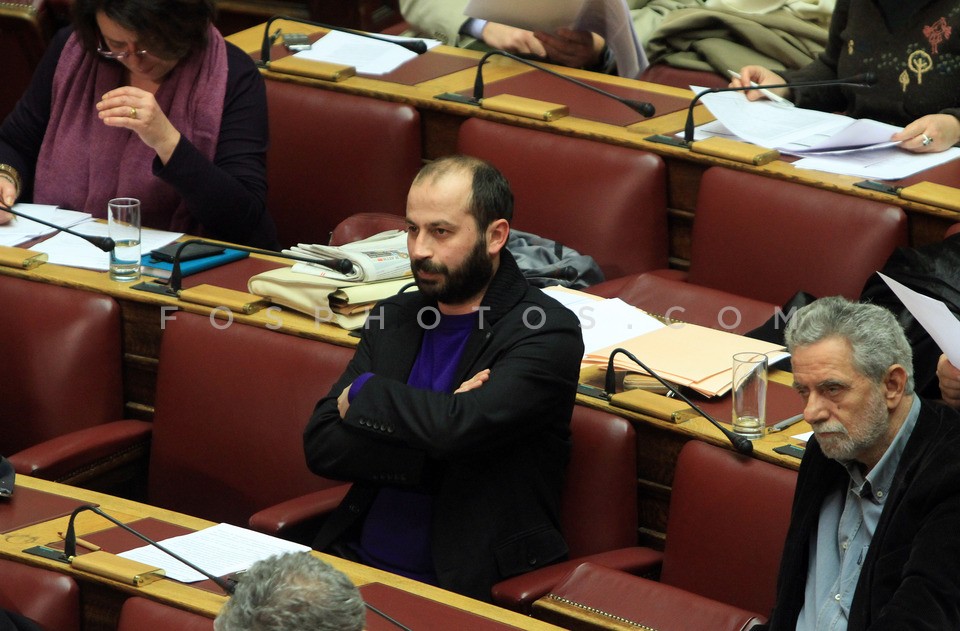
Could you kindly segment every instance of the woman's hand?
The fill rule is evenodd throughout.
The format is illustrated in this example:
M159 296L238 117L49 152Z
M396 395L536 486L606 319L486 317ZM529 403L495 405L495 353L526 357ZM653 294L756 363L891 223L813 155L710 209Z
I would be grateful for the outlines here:
M749 65L744 67L739 70L740 77L732 79L728 87L751 87L751 82L760 86L785 83L783 77L776 73L762 66ZM746 98L752 101L758 100L767 97L757 90L745 91ZM789 88L777 88L769 90L780 96L789 97Z
M156 152L162 163L167 164L180 139L180 133L170 122L157 103L153 93L131 86L124 86L104 94L101 101L97 104L98 116L107 126L127 128L136 133L144 143Z
M909 151L917 153L930 153L944 151L960 141L960 120L950 114L934 114L922 117L906 126L902 131L895 134L891 137L892 141L900 142L900 147Z
M547 55L542 43L534 36L533 32L499 23L489 21L484 27L482 33L483 41L490 47L523 56L534 56L543 58Z

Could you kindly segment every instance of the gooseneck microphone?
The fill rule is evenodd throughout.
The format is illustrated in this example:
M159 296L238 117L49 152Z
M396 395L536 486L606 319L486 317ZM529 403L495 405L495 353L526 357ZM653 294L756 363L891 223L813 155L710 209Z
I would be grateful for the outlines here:
M689 105L684 131L684 140L685 144L693 143L694 133L694 119L693 112L694 108L702 96L712 93L743 91L751 91L761 89L775 89L780 88L801 89L811 87L838 86L869 87L878 82L875 73L868 72L850 77L829 80L801 81L789 83L721 88L710 88L697 93Z
M608 362L605 380L605 390L608 395L616 394L616 377L614 367L614 358L619 352L625 355L674 394L686 403L700 415L713 425L727 438L737 451L745 455L750 455L753 451L753 446L750 440L731 431L722 426L719 422L694 403L671 384L647 366L628 350L618 347L611 352Z
M228 595L234 594L235 582L229 579L225 580L207 572L115 518L109 515L96 506L92 505L82 505L75 509L70 516L67 529L64 535L64 556L69 560L76 556L77 538L75 531L75 518L80 512L87 511L93 512L140 539L146 543L156 548L183 564L199 573L212 581Z
M95 246L105 252L111 252L115 247L115 241L110 237L86 235L76 232L66 227L56 225L41 219L30 216L13 209L5 204L0 203L0 210L7 212L11 214L55 229L80 238Z
M484 87L482 72L485 63L490 56L498 55L503 56L584 88L600 94L619 102L645 117L652 117L655 113L655 108L651 103L625 98L606 91L579 80L554 71L541 65L505 51L495 50L483 54L478 65L474 84L473 101L476 105L483 99Z
M270 29L273 22L277 20L284 20L323 28L369 38L403 47L419 55L427 52L427 45L422 41L399 41L356 30L303 19L280 15L274 15L265 23L260 60L256 63L262 67L269 66L272 45L276 38L270 35Z

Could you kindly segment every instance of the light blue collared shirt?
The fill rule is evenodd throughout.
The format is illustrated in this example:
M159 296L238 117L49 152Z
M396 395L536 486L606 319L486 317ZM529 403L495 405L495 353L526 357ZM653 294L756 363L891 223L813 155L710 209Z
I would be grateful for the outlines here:
M875 467L864 477L858 464L854 462L843 463L851 478L846 491L838 490L826 497L821 508L817 532L812 533L809 544L809 563L803 605L796 626L797 631L845 631L861 568L880 517L903 452L918 418L920 407L919 397L914 394L910 410L896 436Z

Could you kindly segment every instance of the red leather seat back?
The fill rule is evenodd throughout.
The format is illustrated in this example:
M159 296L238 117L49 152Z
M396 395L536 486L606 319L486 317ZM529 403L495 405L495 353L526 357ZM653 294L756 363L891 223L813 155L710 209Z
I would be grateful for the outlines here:
M677 462L672 490L661 582L751 611L768 615L774 604L779 564L788 527L796 478L795 471L698 441L690 441L684 445Z
M572 558L605 551L636 546L638 538L637 484L637 450L635 430L625 418L576 404L571 422L572 448L562 497L562 530Z
M380 212L404 215L408 188L421 165L421 134L419 113L412 106L273 80L266 80L271 144L267 154L268 208L277 226L279 241L285 248L300 242L326 244L334 227L344 218L359 212Z
M33 620L49 631L80 631L80 602L79 587L72 577L61 573L31 566L8 560L0 559L0 608L15 612Z
M661 158L648 152L471 118L461 125L457 148L459 152L488 160L507 177L515 196L515 213L512 227L557 241L595 259L608 279L667 266L667 240L665 167Z
M186 631L214 631L213 619L166 605L140 597L135 596L127 599L122 606L117 631L147 631L151 630Z
M45 50L53 29L52 21L45 2L38 2L31 0L5 0L0 18L0 57L3 61L3 88L0 92L0 122L6 117L27 88L34 71Z
M330 245L338 246L360 240L388 230L398 229L405 230L407 225L404 215L394 215L386 213L358 213L343 220L334 228L330 238Z
M152 504L213 520L246 526L250 515L267 506L337 484L309 472L303 455L302 434L314 406L342 374L354 350L234 322L227 327L222 319L213 324L208 317L179 312L166 324L161 346L154 425L148 476L148 499Z
M836 295L857 299L867 278L881 267L896 247L907 245L907 219L902 209L896 206L744 172L714 166L703 173L693 227L689 282L780 305L801 290L818 297Z
M3 429L2 450L8 455L46 440L77 430L123 418L123 400L120 307L115 300L105 295L0 275L0 359L0 382L2 389L0 400L0 425Z

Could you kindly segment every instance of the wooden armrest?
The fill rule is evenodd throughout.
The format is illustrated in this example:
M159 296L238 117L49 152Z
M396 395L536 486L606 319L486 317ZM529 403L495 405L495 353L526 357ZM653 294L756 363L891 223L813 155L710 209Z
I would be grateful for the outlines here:
M51 439L13 454L8 457L18 473L78 486L90 488L107 489L118 482L117 471L122 469L131 470L135 468L145 472L152 426L150 422L131 420L121 420L83 429ZM132 476L124 473L123 478L129 482Z
M250 517L248 524L251 529L275 536L309 545L319 530L321 523L340 503L351 486L345 483L288 500L259 511Z
M634 575L656 577L659 573L663 556L662 552L643 547L631 547L594 554L544 567L497 583L492 587L492 596L494 603L506 608L529 614L533 603L550 591L580 565L587 561L598 565L623 571Z

